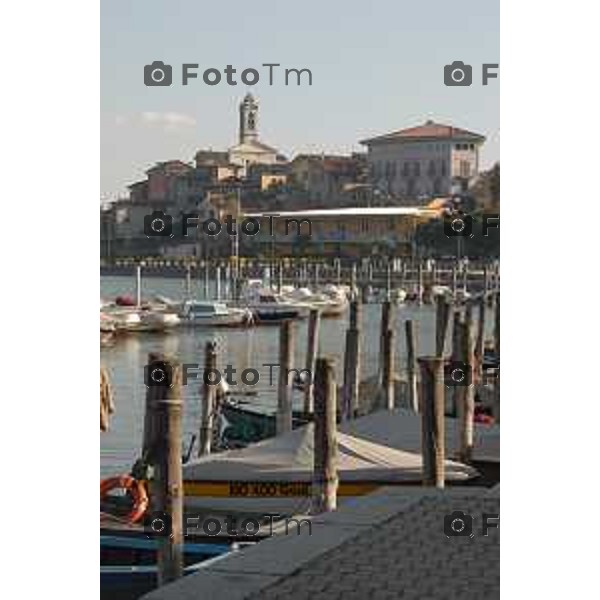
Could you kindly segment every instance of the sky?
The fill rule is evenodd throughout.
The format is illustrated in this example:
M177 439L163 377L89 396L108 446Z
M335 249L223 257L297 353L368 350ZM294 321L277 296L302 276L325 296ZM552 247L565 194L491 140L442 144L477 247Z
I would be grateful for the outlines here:
M129 184L144 178L145 171L156 162L177 158L190 163L197 149L225 150L237 142L238 104L249 90L260 101L259 138L290 158L299 153L346 153L363 150L359 140L433 120L481 133L488 138L482 150L482 169L499 160L499 79L493 79L484 87L481 78L482 63L499 63L499 0L422 0L418 1L305 0L301 3L266 0L247 1L149 0L101 0L101 194L104 201L125 196ZM468 87L446 87L443 82L444 66L458 60L473 66L473 84ZM168 87L144 86L144 66L159 60L173 66L173 84ZM237 86L227 85L224 72L219 85L209 86L202 81L202 72L212 67L223 71L228 64L236 69ZM283 69L308 68L312 73L312 85L285 84ZM198 78L181 85L182 63L199 63ZM257 68L261 78L255 86L244 85L239 76L245 68ZM271 86L265 63L280 63Z

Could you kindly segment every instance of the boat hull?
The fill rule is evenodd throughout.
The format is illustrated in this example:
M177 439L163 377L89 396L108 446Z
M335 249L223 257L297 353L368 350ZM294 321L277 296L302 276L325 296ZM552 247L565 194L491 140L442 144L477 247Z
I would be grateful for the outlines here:
M224 402L220 407L220 412L227 421L228 426L223 435L223 439L224 443L230 446L244 445L261 441L270 437L274 437L276 433L276 419L274 415L259 412L250 410L244 407L237 406L230 402ZM310 421L311 417L299 411L292 412L292 427L295 428L304 425Z
M108 600L134 600L151 591L157 587L158 568L156 564L157 540L148 538L143 531L104 535L101 531L100 556L101 554L100 581L101 598ZM190 574L200 569L210 561L226 555L235 548L229 540L214 541L210 543L185 543L183 549L184 575Z
M281 321L297 319L300 317L300 311L294 309L276 310L276 311L269 309L253 309L253 313L256 320L261 324L276 323L280 323Z

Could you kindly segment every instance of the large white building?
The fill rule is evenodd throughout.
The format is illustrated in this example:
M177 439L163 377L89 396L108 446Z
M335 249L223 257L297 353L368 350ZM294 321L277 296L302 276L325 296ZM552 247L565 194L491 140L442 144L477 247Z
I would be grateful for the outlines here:
M440 124L429 120L422 125L397 131L361 141L368 149L368 160L372 181L377 189L397 197L411 199L419 197L430 198L449 195L458 189L466 189L470 180L477 175L479 168L479 151L486 138L482 135L448 125Z

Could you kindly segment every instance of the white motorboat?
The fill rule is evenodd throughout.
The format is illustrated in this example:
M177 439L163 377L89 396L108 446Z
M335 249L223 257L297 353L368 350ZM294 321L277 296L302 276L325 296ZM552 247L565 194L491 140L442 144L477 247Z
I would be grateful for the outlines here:
M457 289L455 294L455 298L457 302L465 302L471 298L472 294L466 290L464 289Z
M323 309L321 314L325 317L335 317L340 316L345 313L349 305L348 294L347 290L340 286L336 286L329 284L323 290L323 294L327 299L327 304Z
M155 332L163 332L178 326L181 321L180 317L176 314L159 308L144 308L139 312L140 318L140 323L137 329L138 331Z
M100 332L110 334L114 333L117 329L115 321L111 316L104 313L100 311Z
M408 294L405 290L400 288L395 289L391 290L390 295L390 301L396 304L400 304L404 303Z
M111 305L109 306L104 306L101 312L101 320L110 321L114 326L115 331L120 332L129 332L139 330L142 320L139 311L133 308Z
M241 302L250 309L258 322L266 323L292 319L304 318L308 315L311 305L303 302L284 299L273 290L267 287L259 287L255 285L250 285L243 290Z
M348 300L345 290L332 285L327 285L322 291L314 292L307 288L291 288L291 290L289 285L282 289L282 297L284 301L293 305L298 306L318 309L323 317L334 317L339 316L344 313L348 306Z
M203 301L189 300L183 303L180 314L184 323L197 326L209 326L214 327L218 326L227 327L243 326L251 324L253 319L252 313L249 309L228 307L225 303L209 301Z

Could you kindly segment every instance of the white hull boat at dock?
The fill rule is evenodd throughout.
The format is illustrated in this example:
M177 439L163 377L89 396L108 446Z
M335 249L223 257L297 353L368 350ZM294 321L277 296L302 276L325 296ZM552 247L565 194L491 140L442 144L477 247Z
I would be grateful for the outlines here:
M111 304L102 306L101 311L101 331L103 326L107 327L109 323L114 329L114 333L127 332L164 332L172 329L176 327L180 324L180 318L174 312L167 310L163 307L157 306L146 305L140 308L127 306L120 306Z
M307 317L311 307L308 303L293 301L283 298L270 288L264 287L260 287L260 281L251 281L241 295L240 305L245 306L251 310L258 323L271 323L289 319L299 319Z
M217 453L188 462L183 467L185 510L217 510L249 513L265 511L288 515L301 513L309 508L311 500L311 484L313 473L313 427L312 423L278 437L265 440L242 449ZM385 485L420 485L422 478L422 459L420 453L386 446L373 440L338 431L338 468L339 480L338 495L341 499L361 496ZM446 476L448 482L464 482L478 476L477 470L459 462L446 460Z
M141 321L137 331L156 332L164 332L172 329L176 327L180 324L181 320L177 314L158 309L145 309L140 312Z
M327 285L322 292L312 292L309 288L286 289L282 290L282 296L285 301L293 304L296 303L303 307L309 307L309 309L318 309L323 317L337 317L342 315L347 309L349 305L346 292L342 289L331 285Z
M251 325L253 321L253 317L252 313L249 309L228 307L225 303L205 301L198 301L190 300L183 303L180 314L183 322L186 325L213 327L241 327Z

